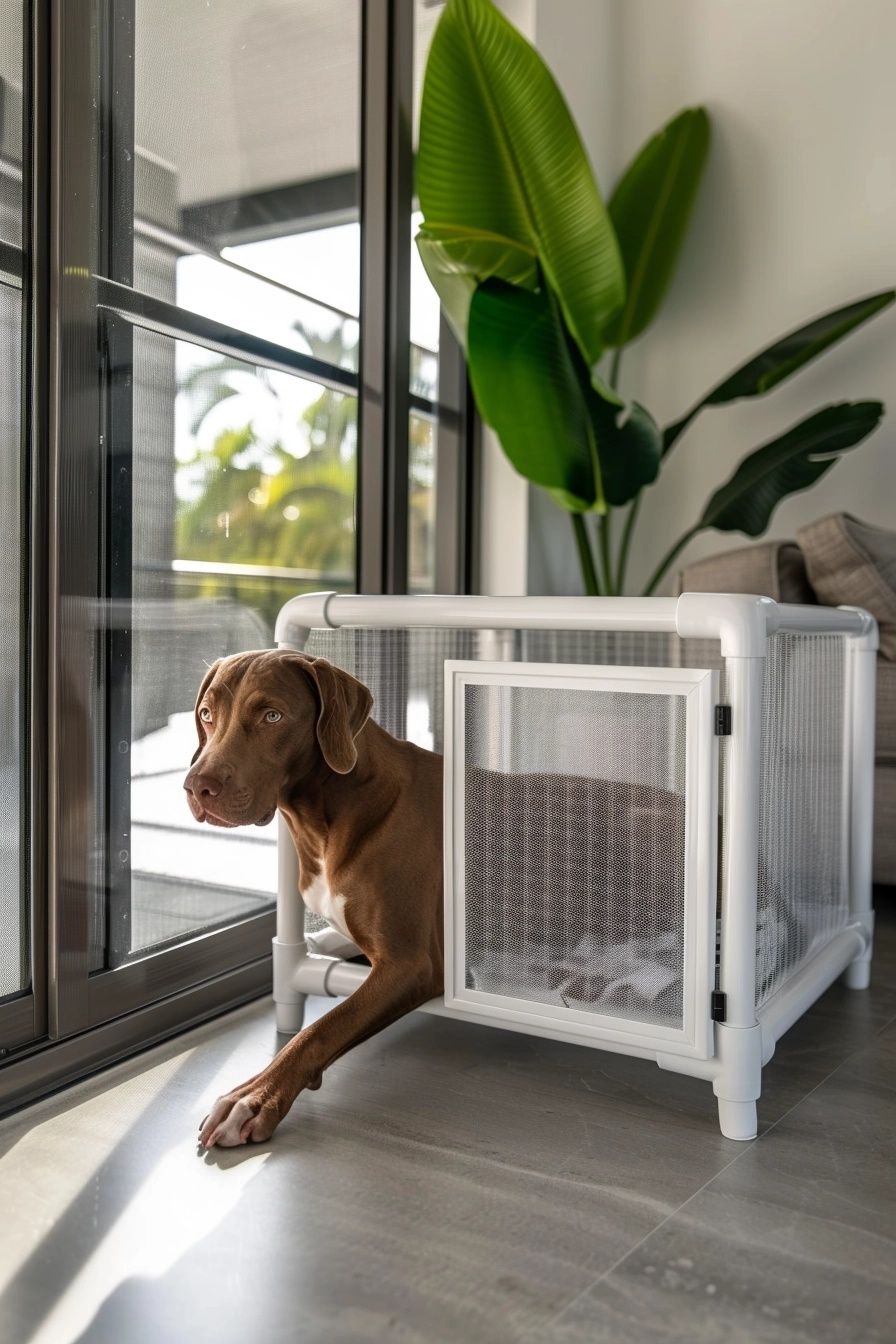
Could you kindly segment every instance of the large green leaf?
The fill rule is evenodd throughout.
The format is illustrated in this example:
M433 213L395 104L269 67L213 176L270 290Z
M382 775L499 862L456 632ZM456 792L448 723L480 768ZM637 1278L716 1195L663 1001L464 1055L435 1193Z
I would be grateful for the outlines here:
M723 531L739 531L755 538L764 532L776 507L785 497L810 487L834 465L841 454L864 440L877 426L883 414L884 406L876 401L832 404L815 413L743 459L729 480L711 496L698 522L679 538L660 563L645 591L645 596L651 593L685 544L700 531L711 528Z
M524 288L535 288L538 278L537 256L533 250L514 241L482 230L462 229L455 226L424 226L417 232L416 243L424 267L439 295L446 316L461 344L466 347L468 313L472 295L477 285L486 279L499 278Z
M552 491L559 504L572 511L605 510L607 504L625 503L656 476L660 455L660 431L642 406L626 406L612 391L592 382L578 348L565 331L558 305L546 284L534 293L492 279L479 287L472 298L469 323L469 364L472 387L482 418L494 428L511 463L527 479Z
M665 429L663 452L667 452L701 409L708 405L720 404L743 398L765 394L866 321L891 304L896 296L896 290L887 290L832 311L793 331L750 359L722 381L681 419Z
M496 235L536 254L553 292L557 295L567 324L589 366L597 362L604 347L603 330L625 301L624 275L616 237L582 144L562 94L540 56L488 0L449 0L431 42L422 97L417 174L418 192L427 230L452 228L480 235ZM451 273L452 305L456 307L456 274ZM441 296L439 271L429 271Z
M709 117L702 107L683 111L645 144L624 174L611 197L608 207L623 257L627 288L625 305L606 331L607 343L620 348L641 334L653 319L668 288L682 244L708 152L710 135Z
M877 426L883 414L883 405L876 401L835 403L813 414L779 437L749 454L740 464L729 481L714 493L707 504L697 526L701 529L712 527L722 531L740 531L753 538L764 532L777 505L783 498L811 486L833 466L841 453L857 445Z
M470 309L468 351L471 385L481 415L495 430L511 463L526 479L561 494L574 511L604 506L597 450L586 400L582 395L569 347L547 289L532 293L492 279L475 291Z
M613 507L623 506L635 497L643 487L656 480L661 460L661 435L657 425L647 409L637 402L626 403L595 376L588 380L586 369L579 367L579 378L586 395L597 444L605 500Z

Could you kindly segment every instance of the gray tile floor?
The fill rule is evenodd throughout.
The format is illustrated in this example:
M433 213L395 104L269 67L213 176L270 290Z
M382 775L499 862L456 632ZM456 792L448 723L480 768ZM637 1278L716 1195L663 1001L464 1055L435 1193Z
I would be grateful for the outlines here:
M302 1097L269 1145L203 1154L195 1145L195 1129L213 1097L257 1070L278 1046L270 999L257 1001L0 1123L0 1339L5 1344L269 1344L397 1341L403 1344L703 1341L890 1344L896 1336L896 1210L893 1141L896 1130L896 908L883 901L873 990L859 995L836 986L787 1035L766 1072L759 1140L743 1146L720 1137L710 1087L631 1059L421 1015L406 1019L333 1066L320 1092Z

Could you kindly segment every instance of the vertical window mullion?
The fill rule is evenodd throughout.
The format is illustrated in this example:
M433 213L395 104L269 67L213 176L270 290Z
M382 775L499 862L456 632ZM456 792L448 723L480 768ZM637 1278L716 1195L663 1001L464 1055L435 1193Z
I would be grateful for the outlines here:
M96 255L96 172L95 35L98 16L93 0L77 5L51 0L50 254L48 308L50 330L48 438L49 550L48 678L49 896L49 1035L67 1036L88 1027L89 901L102 899L98 878L98 849L102 847L100 770L105 753L100 625L101 571L97 545L102 521L99 407L97 394Z
M104 561L103 595L109 615L105 630L104 667L106 693L105 832L106 837L105 918L93 930L104 929L104 948L91 947L91 962L102 959L113 967L128 957L131 947L131 805L133 592L132 587L134 338L130 323L110 318L101 321L98 359L105 517L101 544ZM135 62L135 0L101 0L99 241L101 273L120 284L134 284Z
M435 591L439 593L469 593L476 591L475 554L476 519L474 514L476 497L474 437L476 421L463 352L443 313L440 319L438 416L436 430L436 470Z
M363 6L361 100L361 315L357 533L357 590L370 593L405 593L408 585L408 457L410 354L410 222L413 178L412 131L413 106L413 0L366 0Z
M48 0L36 0L26 11L23 149L23 314L22 381L24 480L22 507L22 537L28 539L27 577L23 577L29 632L20 666L23 686L28 687L23 731L28 745L22 764L23 797L27 810L25 890L29 907L31 975L34 1014L32 1035L37 1038L47 1032L47 708L47 611L46 594L48 521L47 504L47 469L49 349L49 282L50 246L49 219L50 141L49 92L50 67Z

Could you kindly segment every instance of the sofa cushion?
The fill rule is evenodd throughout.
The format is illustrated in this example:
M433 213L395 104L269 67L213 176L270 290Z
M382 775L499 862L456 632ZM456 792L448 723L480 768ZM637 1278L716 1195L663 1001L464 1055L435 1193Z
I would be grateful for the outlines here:
M896 767L896 663L879 657L876 663L877 682L876 689L876 758L879 762L886 761Z
M878 764L875 773L873 880L877 883L896 886L896 766Z
M847 514L830 515L798 531L797 535L804 554L809 578L819 601L829 605L850 605L865 608L875 617L880 628L880 648L885 659L896 659L896 533L864 523Z
M698 561L681 570L678 577L678 592L708 592L751 593L789 603L815 603L816 599L809 582L803 556L797 544L791 541L771 541L739 548Z

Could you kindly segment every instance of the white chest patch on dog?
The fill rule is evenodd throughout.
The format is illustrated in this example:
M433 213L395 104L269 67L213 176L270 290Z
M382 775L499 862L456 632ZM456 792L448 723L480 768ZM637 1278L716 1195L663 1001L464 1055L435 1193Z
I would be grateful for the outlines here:
M344 895L333 895L323 871L314 878L310 887L302 892L302 899L308 909L324 918L329 924L351 939L351 935L345 923L344 910L346 899Z

